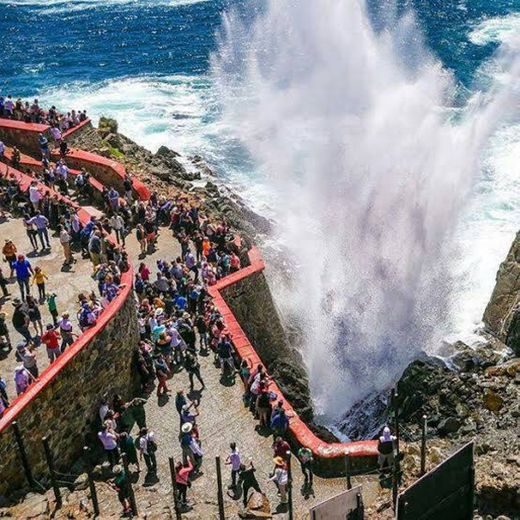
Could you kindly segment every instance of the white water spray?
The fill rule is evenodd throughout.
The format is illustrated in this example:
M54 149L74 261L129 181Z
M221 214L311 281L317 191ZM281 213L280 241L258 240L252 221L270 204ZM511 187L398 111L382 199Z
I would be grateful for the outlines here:
M390 8L383 31L374 31L362 0L268 0L249 23L237 12L225 16L219 49L213 60L213 76L218 87L226 122L250 153L279 196L273 203L280 241L289 248L293 264L291 287L272 284L284 318L297 323L302 331L302 349L309 371L313 394L318 410L333 418L360 399L390 386L410 361L422 350L436 351L448 320L451 283L448 262L451 235L460 209L479 171L481 152L491 134L516 105L510 101L519 91L519 68L514 53L504 52L500 59L503 69L502 84L472 97L464 108L453 110L454 81L425 50L412 15L397 16Z

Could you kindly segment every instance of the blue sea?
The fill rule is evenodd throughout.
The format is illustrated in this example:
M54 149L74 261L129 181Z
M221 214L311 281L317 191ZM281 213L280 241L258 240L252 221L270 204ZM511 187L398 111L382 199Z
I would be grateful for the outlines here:
M319 159L333 153L337 135L354 135L352 143L365 143L358 134L360 127L379 137L374 143L384 152L393 148L391 126L385 133L368 107L388 85L393 85L399 98L387 97L375 113L391 113L393 102L450 98L443 108L455 121L494 84L505 83L512 74L499 58L505 46L518 58L520 47L511 44L520 34L520 0L367 0L361 23L354 22L357 11L344 8L345 4L364 4L363 0L306 0L286 0L87 0L0 0L0 92L56 104L61 109L86 109L95 121L101 114L117 118L121 131L153 151L164 144L187 156L199 154L254 206L290 228L295 212L279 213L276 208L296 200L309 205L307 213L317 215L311 227L331 234L323 243L321 256L310 246L302 251L326 271L328 262L345 262L340 271L353 270L356 242L349 226L326 227L327 213L318 221L317 200L310 197L322 188L317 177L307 184L304 196L290 183L277 181L290 170L304 186L307 168L314 168ZM461 166L455 152L454 190L469 187L469 196L452 201L458 211L449 208L450 222L442 222L443 211L435 211L428 238L438 233L455 243L446 271L452 285L445 301L449 316L446 337L471 338L493 288L496 270L505 256L520 222L520 186L518 164L520 153L520 119L496 122L494 130L475 152L466 140L467 154L479 155L479 163L467 184L466 165ZM405 260L392 257L400 252L395 240L368 252L382 257L359 261L398 272ZM450 136L436 126L431 127L432 143L423 137L411 158L446 140L438 152L449 156ZM431 315L424 322L404 323L397 317L388 323L399 331L399 339L411 328L410 342L430 339L417 334L431 326ZM327 297L326 307L340 285L346 292L353 285L340 274L337 287L309 283L311 301ZM421 293L420 301L407 295L403 300L415 306L414 313L426 315L430 287L419 284L410 290ZM426 215L433 205L451 198L448 190L445 195L428 197L420 190L413 204L422 205ZM396 39L389 38L386 54L384 32L409 14L414 20L401 25ZM417 111L410 109L416 125L403 131L399 144L423 126ZM291 293L275 290L282 313L295 311L283 309ZM405 71L386 65L401 53ZM389 171L406 169L408 165L389 158ZM401 254L411 256L424 244L410 243ZM415 263L409 269L432 272L432 265ZM373 171L378 171L377 157L365 156ZM338 360L333 351L320 354L319 359ZM340 191L322 189L325 197L339 197ZM393 314L393 301L387 310L377 306L377 314ZM363 89L344 80L346 76L359 79ZM369 211L352 204L350 211L365 215ZM338 212L349 195L342 192L337 204ZM516 112L519 98L507 109L501 112ZM381 291L375 287L372 301L380 301ZM380 37L365 34L368 23ZM495 113L481 115L482 122L490 121ZM348 104L349 110L345 118L336 118ZM344 222L355 221L356 214L346 214ZM331 396L314 389L319 398L327 399ZM425 60L432 75L420 69ZM318 312L308 320L324 321ZM312 376L313 366L313 356L307 356ZM327 170L334 171L338 160L329 164ZM410 96L397 88L406 84ZM382 211L396 205L380 203ZM372 328L378 319L366 319ZM323 380L318 366L315 379ZM351 160L345 169L358 167ZM453 175L447 162L446 177ZM299 234L290 235L299 245ZM359 50L353 35L359 35ZM347 181L351 193L354 181ZM475 132L483 127L476 121ZM348 254L340 248L347 243ZM384 176L374 184L384 184ZM270 245L276 249L276 236Z

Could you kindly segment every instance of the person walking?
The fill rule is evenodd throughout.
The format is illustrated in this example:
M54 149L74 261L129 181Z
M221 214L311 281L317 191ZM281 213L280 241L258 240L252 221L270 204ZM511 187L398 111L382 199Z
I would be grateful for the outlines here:
M61 351L59 343L60 336L54 325L48 324L46 327L46 332L42 335L41 339L42 343L46 346L47 355L51 364L61 355Z
M239 485L241 482L242 488L242 494L243 504L244 508L247 507L249 491L252 489L263 495L258 482L255 475L256 469L253 463L252 459L250 459L247 467L242 464L240 468L239 479Z
M156 392L158 398L163 395L167 395L170 391L166 384L170 372L166 362L162 354L159 354L155 362L155 367L156 375L158 379L158 383Z
M67 312L62 314L62 319L58 322L59 330L62 339L61 348L61 352L63 353L67 347L71 345L74 341L73 326L70 320L70 316Z
M202 386L201 390L205 388L205 385L200 373L200 364L195 353L190 350L188 350L185 355L184 360L184 366L188 374L189 379L190 383L190 390L193 391L194 387L194 377L196 377Z
M136 465L137 471L140 472L140 467L139 460L135 443L133 438L130 434L126 432L122 432L119 436L119 446L121 453L127 454L128 463Z
M38 210L33 218L28 220L28 225L35 225L38 236L43 250L48 249L50 250L51 248L48 231L49 224L49 220L43 215Z
M10 274L9 278L13 278L14 268L14 263L16 262L17 246L13 243L11 239L6 239L2 250L2 254L3 254L6 262L10 268Z
M48 276L44 273L40 266L36 266L34 270L34 274L32 279L32 283L37 285L39 296L40 302L44 301L46 297L45 284L45 280L48 280Z
M56 302L57 296L55 293L51 293L53 294L47 295L46 301L47 299L47 306L50 314L51 314L55 328L58 324L58 313L57 306Z
M113 478L112 484L113 488L117 491L118 498L123 508L123 515L125 516L132 512L130 501L130 484L127 476L124 469L121 465L118 464L113 467L114 480Z
M155 454L157 450L157 446L155 438L155 435L153 431L148 432L148 428L142 428L140 431L139 442L140 458L144 458L147 467L148 473L152 475L156 475L157 469L157 463Z
M288 474L287 465L285 461L282 457L275 457L273 460L275 466L274 470L272 474L269 478L269 480L274 482L277 486L281 504L287 504L287 496Z
M69 233L65 227L61 225L58 226L59 240L63 250L64 257L64 261L63 265L68 266L72 265L75 261L72 254L71 247L71 241L72 239Z
M226 460L225 464L231 466L231 484L228 489L232 489L235 490L237 486L237 477L239 474L241 465L242 465L239 451L236 446L235 442L230 443L230 449L231 451Z
M24 307L23 303L19 298L15 298L12 303L14 307L14 310L12 318L12 323L15 330L20 334L21 334L26 341L30 341L32 338L29 329L30 320L29 315Z
M17 260L13 263L13 267L16 274L16 278L18 283L22 300L26 300L26 296L30 294L30 285L29 283L31 275L35 275L33 269L30 263L23 254L17 256Z
M180 505L184 508L188 506L187 497L187 490L191 485L189 479L191 473L193 469L193 465L190 459L183 462L178 462L176 466L176 487L179 499Z
M312 488L313 484L313 471L312 467L313 457L312 451L306 447L301 447L298 451L297 456L300 463L301 470L304 477L304 488Z

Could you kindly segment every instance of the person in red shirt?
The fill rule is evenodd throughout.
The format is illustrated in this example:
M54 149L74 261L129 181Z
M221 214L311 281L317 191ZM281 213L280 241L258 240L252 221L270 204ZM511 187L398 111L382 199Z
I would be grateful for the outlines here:
M60 356L61 352L59 344L60 336L59 332L56 330L52 324L47 324L46 331L41 338L42 343L46 344L47 353L50 363L52 363Z
M181 507L186 507L188 504L186 495L188 486L190 485L190 474L193 470L193 466L189 458L185 463L179 462L176 466L176 486L180 502Z
M274 456L277 457L282 457L284 460L288 460L289 455L290 451L290 445L281 437L277 437L272 447L274 451Z

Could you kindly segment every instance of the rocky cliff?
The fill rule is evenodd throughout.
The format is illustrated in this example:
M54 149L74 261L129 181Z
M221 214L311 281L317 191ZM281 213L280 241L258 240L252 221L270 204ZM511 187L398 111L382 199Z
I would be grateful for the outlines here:
M496 284L488 304L485 310L483 318L487 330L503 341L516 352L520 353L520 243L520 233L518 233L515 238L507 256L500 266L496 278Z

